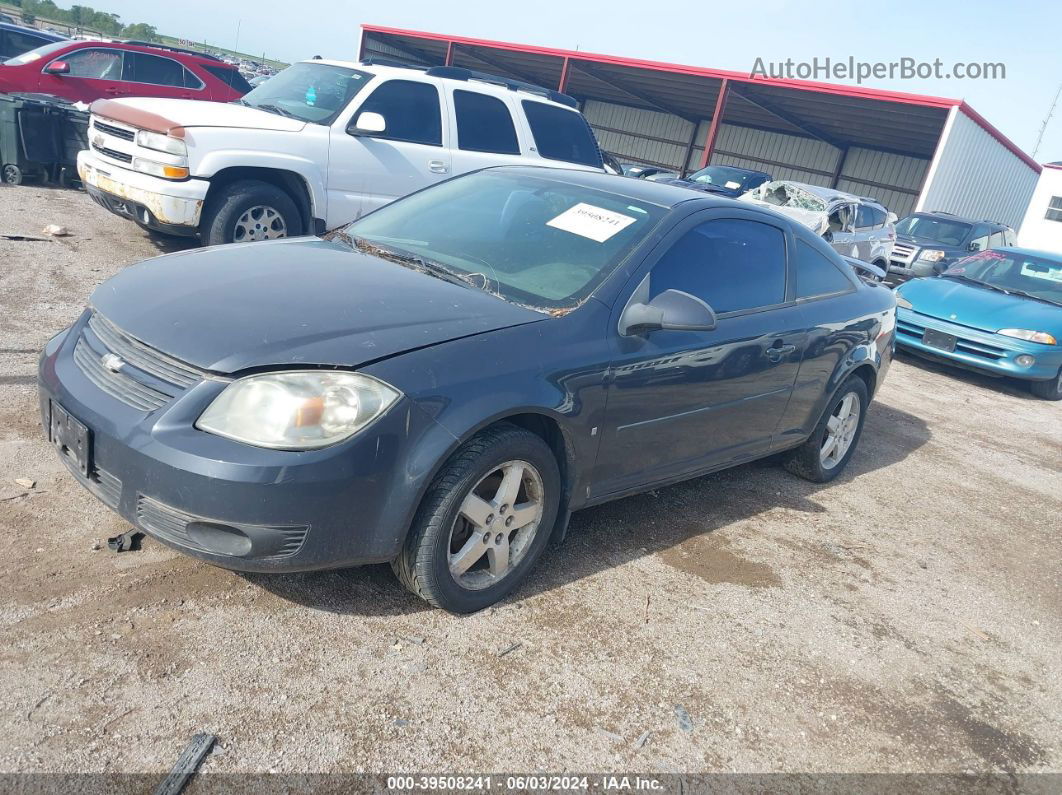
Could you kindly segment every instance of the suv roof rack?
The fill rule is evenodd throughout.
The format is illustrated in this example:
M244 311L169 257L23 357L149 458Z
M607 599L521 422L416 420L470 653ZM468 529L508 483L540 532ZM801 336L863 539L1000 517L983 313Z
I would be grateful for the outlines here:
M223 63L222 59L214 55L187 48L153 42L132 39L122 40L122 43L132 45L164 50L201 57Z
M369 56L359 61L363 65L374 65L398 68L404 68L422 71L426 70L430 67L413 64L393 58L374 56Z
M577 109L579 104L573 97L551 89L531 83L473 70L464 67L446 66L436 66L427 69L425 73L430 76L463 81L475 80L501 86L513 91L523 91L540 95L552 101Z

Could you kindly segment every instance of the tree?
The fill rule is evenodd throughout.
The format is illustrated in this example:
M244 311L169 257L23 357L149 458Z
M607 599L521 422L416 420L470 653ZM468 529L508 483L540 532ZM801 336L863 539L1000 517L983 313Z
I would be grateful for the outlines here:
M144 23L137 23L128 25L122 30L122 35L126 38L144 41L158 41L158 32L154 26Z

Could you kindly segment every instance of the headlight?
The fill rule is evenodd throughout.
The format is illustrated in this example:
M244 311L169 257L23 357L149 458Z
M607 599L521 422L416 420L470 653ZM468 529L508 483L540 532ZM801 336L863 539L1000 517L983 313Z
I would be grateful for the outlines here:
M142 130L137 132L136 139L137 146L181 156L187 155L187 148L185 142L179 139L153 132Z
M943 250L929 249L924 249L919 255L918 259L927 262L937 262L943 259L946 254Z
M232 383L207 407L195 425L204 431L255 446L287 450L305 450L323 447L343 440L367 426L398 400L400 393L385 383L363 374L329 371L296 371L249 376Z
M905 298L899 292L894 293L897 306L907 309L913 309L913 306L911 302Z
M134 158L132 162L133 170L168 179L183 179L189 177L189 169L184 166L176 166L145 159L143 158Z
M1056 345L1057 341L1055 337L1047 332L1008 328L1006 329L1001 329L997 332L1001 335L1028 341L1051 345Z

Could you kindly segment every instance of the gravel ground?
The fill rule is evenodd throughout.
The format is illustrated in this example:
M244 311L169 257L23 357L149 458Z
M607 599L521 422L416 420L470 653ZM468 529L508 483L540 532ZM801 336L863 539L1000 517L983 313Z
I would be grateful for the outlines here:
M1062 771L1062 569L1059 565L1059 523L1062 488L1062 405L1036 401L1018 385L955 372L907 358L898 359L869 414L860 449L843 477L825 487L798 480L769 463L755 464L578 513L566 544L548 553L527 585L497 608L464 619L431 609L399 588L387 567L287 576L240 575L193 561L148 540L140 552L114 555L104 541L127 527L72 480L41 436L34 383L36 356L48 337L75 318L95 284L137 260L160 253L162 244L74 192L0 187L0 233L38 233L46 222L66 225L72 236L48 242L0 240L0 610L4 639L0 652L0 771L164 773L194 731L212 730L222 741L204 771L466 771L563 770L885 772Z

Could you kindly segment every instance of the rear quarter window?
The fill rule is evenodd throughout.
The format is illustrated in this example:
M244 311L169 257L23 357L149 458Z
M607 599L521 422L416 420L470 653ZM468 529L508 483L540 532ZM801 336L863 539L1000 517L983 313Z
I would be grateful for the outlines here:
M245 95L252 88L248 82L240 73L237 69L218 66L198 64L198 67L204 70L237 92Z
M539 154L545 158L602 168L602 160L597 143L586 121L580 113L540 102L524 100L522 104Z

